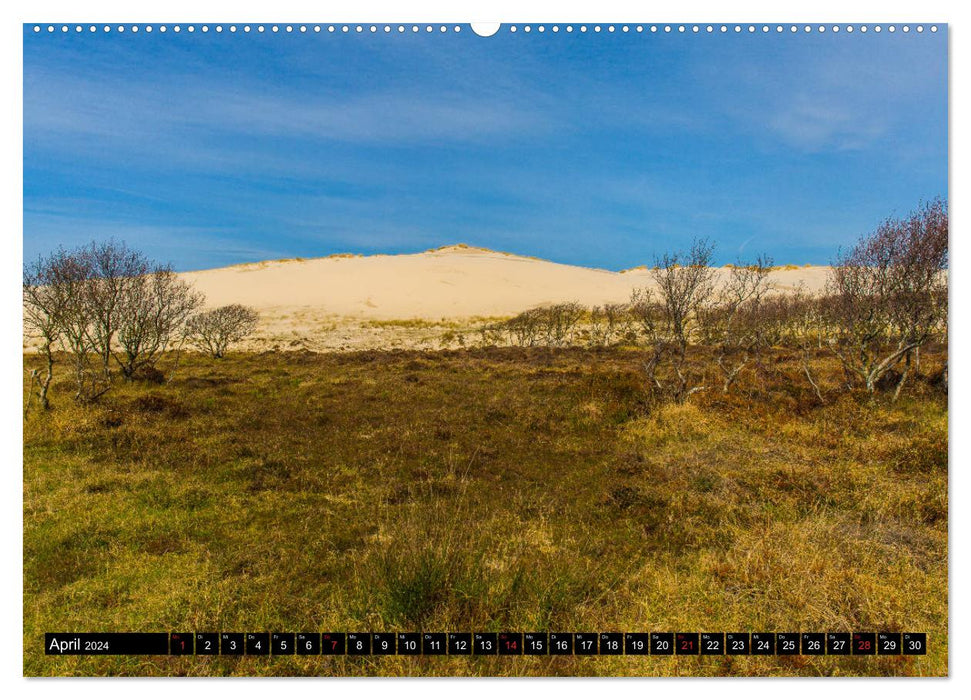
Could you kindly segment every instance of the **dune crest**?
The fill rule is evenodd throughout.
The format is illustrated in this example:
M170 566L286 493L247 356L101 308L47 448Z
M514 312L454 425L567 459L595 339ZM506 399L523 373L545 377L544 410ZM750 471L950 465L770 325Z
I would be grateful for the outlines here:
M618 272L558 263L459 243L414 254L361 256L344 253L321 258L300 258L260 262L181 274L206 294L209 306L240 302L276 316L285 315L288 309L314 312L318 314L372 320L415 319L434 320L505 316L539 305L573 300L588 305L627 301L633 289L652 284L650 269L641 267ZM822 287L828 267L788 267L772 272L772 281L782 290L802 284L811 291ZM728 274L727 268L718 268L719 276Z

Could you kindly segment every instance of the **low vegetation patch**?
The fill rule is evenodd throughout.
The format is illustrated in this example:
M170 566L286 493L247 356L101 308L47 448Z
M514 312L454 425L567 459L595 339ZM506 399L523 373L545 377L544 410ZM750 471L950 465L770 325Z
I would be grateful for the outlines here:
M801 354L766 349L764 373L739 376L735 392L700 391L681 403L653 400L643 368L645 348L509 347L428 352L393 351L338 354L228 352L221 360L193 353L159 359L166 382L122 381L96 403L79 404L57 386L72 384L69 363L56 363L50 410L29 412L24 423L24 669L26 675L735 675L942 675L947 673L947 396L931 378L947 358L929 348L898 401L888 391L840 391L822 404L804 378ZM513 630L908 630L928 632L927 657L674 657L416 658L44 657L43 632L66 630L384 631ZM685 360L716 388L721 375L712 349L693 348ZM843 368L833 357L820 357L812 368L824 386L839 383ZM43 357L30 353L24 369L44 368Z

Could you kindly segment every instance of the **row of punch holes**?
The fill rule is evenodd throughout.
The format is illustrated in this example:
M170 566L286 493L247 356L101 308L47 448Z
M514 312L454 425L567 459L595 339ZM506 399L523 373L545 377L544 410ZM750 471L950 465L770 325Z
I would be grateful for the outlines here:
M229 32L313 33L402 33L462 32L461 25L250 25L187 25L177 25L170 26L132 25L89 25L85 27L81 25L33 25L33 31L38 34L45 30L49 33L59 31L63 33L88 31L145 33L160 32L188 33ZM897 26L865 25L854 26L770 25L594 25L512 25L505 28L510 33L580 32L635 33L753 33L780 33L843 32L880 33L885 30L893 34L898 30ZM909 33L912 29L918 33L924 33L924 25L904 25L899 28L903 33ZM939 27L932 25L928 31L937 32Z

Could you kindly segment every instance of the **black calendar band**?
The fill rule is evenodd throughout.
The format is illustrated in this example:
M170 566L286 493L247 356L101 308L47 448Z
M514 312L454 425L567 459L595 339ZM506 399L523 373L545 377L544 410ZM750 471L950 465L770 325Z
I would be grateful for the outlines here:
M50 655L121 655L324 656L402 655L419 656L504 656L590 655L609 656L806 655L839 656L922 655L927 654L927 634L912 632L516 632L175 632L171 633L65 632L45 634L45 654Z

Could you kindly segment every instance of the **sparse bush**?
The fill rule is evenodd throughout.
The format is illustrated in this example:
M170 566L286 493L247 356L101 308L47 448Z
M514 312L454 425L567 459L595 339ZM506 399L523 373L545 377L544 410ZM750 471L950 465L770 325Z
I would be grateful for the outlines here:
M632 325L632 318L629 304L615 303L608 303L601 306L594 306L590 311L590 337L592 345L607 346L625 339L631 331Z
M768 276L772 268L772 259L760 255L753 264L739 263L729 268L729 277L717 292L716 303L700 308L702 331L705 340L715 348L717 365L724 376L723 393L728 393L741 371L759 352L767 339L762 330L764 322L761 306L764 296L770 290Z
M70 307L71 301L64 286L56 284L53 261L55 256L42 256L25 267L23 278L23 298L24 320L28 333L40 340L38 351L44 358L46 370L43 374L35 370L31 375L32 379L30 393L25 408L25 414L29 408L31 398L35 393L43 409L49 409L48 391L52 380L55 362L54 353L61 339L64 316Z
M545 345L552 347L559 347L569 343L578 324L584 314L584 307L577 303L573 302L540 307L534 310L538 320L541 337Z
M692 386L686 371L686 358L688 345L697 334L702 314L710 302L714 289L714 271L711 267L713 247L706 239L695 240L688 252L666 253L657 260L651 272L658 289L643 288L634 292L631 298L631 309L648 348L648 357L643 364L650 387L660 393L669 395L679 404L693 393L703 390L704 386ZM666 364L674 374L674 378L665 378L658 370Z
M767 345L780 345L798 350L801 361L802 371L820 403L825 403L820 381L813 370L813 360L824 347L825 340L828 335L824 311L825 299L808 294L801 288L784 295L778 295L765 300L761 306L761 329Z
M191 317L186 324L186 337L191 344L202 351L207 352L215 358L222 358L230 345L244 339L255 331L259 320L259 314L252 308L237 304L233 304L202 312Z
M132 379L139 373L145 376L155 376L154 367L163 352L182 337L185 324L191 313L202 304L203 296L178 277L169 266L155 266L152 270L131 281L125 286L118 309L117 332L117 350L113 350L113 354L126 379Z
M169 266L156 264L124 244L110 241L90 244L70 251L62 249L40 258L25 268L23 285L25 318L28 330L41 339L41 352L48 360L48 373L35 376L42 405L46 408L55 344L70 352L76 388L75 400L92 402L110 389L112 357L127 380L138 374L154 374L155 364L175 338L179 338L187 315L201 303L202 297L176 275Z
M509 338L511 343L523 347L531 347L537 344L540 337L541 329L540 325L541 321L538 311L534 309L523 312L504 322L502 326Z
M894 393L894 401L898 397L922 345L934 336L946 334L947 302L948 216L945 202L938 198L913 212L905 219L888 218L872 233L862 237L854 247L839 256L832 267L827 286L829 301L824 308L836 333L828 345L843 364L849 378L856 378L870 394L875 391L882 376L903 361L904 365Z

